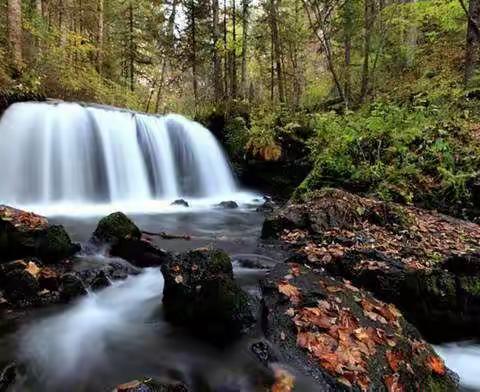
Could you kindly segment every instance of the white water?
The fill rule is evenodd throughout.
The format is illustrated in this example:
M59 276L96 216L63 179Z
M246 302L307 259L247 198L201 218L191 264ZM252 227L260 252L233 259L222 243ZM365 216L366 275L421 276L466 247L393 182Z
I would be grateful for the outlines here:
M440 356L444 359L446 366L459 375L461 385L468 388L478 391L480 391L480 345L472 342L466 342L462 343L453 343L435 347L435 349Z
M227 200L235 200L240 203L250 201L252 196L238 191L226 157L212 134L204 127L179 115L170 115L158 117L106 109L86 107L71 103L48 104L44 103L18 103L10 106L0 120L0 166L5 174L0 183L0 202L50 215L67 214L100 214L120 209L126 212L163 212L174 199L185 198L195 207L203 207Z
M114 361L109 356L108 345L117 342L126 346L142 338L142 326L146 324L160 304L163 287L163 277L159 269L147 269L137 276L132 276L121 282L113 282L111 286L97 293L89 294L64 312L37 322L26 329L20 342L20 360L26 363L41 383L49 386L48 390L63 390L60 386L73 380L86 380L94 374L98 368Z

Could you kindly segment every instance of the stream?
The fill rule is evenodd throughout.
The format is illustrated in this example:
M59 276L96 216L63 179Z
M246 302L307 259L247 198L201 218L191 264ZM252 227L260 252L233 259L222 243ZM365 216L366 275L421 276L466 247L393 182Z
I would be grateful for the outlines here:
M172 327L162 319L161 301L163 286L163 277L158 269L150 268L124 281L113 282L111 286L98 292L92 293L72 304L31 311L21 315L8 317L0 323L1 364L14 360L21 365L20 378L13 388L13 392L65 392L110 390L116 385L147 376L159 379L179 378L200 389L204 384L216 391L254 391L255 375L262 373L261 365L249 350L249 341L243 340L226 349L215 348L191 337L180 329ZM283 258L279 251L259 242L263 214L256 212L254 206L233 210L214 209L210 211L133 215L133 220L144 230L155 232L165 231L192 235L191 241L154 239L158 246L174 251L183 251L196 247L214 244L228 252L232 256L236 278L244 289L254 295L259 295L258 282L267 270L241 267L239 259L255 260L266 267L273 265ZM446 361L447 366L460 375L463 391L480 391L480 346L473 341L436 346L436 350ZM87 240L96 226L98 217L53 217L51 222L64 224L74 240L83 242ZM315 387L297 374L300 391L315 391ZM107 262L108 258L101 256L90 258L90 262Z

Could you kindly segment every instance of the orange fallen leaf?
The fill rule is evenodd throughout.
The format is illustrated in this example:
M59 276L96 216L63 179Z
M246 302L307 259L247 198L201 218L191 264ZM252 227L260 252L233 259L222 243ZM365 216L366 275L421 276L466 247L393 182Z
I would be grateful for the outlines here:
M291 373L284 369L278 367L274 369L275 383L272 385L271 392L289 392L293 391L295 379Z
M427 365L432 371L434 373L441 376L445 375L446 371L445 365L443 361L440 357L433 355L427 358Z
M278 291L282 294L288 297L292 302L292 303L297 304L300 302L300 294L301 296L299 289L291 284L290 284L285 281L283 281L279 283L278 287Z
M404 388L402 384L400 383L398 374L393 374L395 375L389 375L384 377L384 381L387 388L388 392L404 392Z

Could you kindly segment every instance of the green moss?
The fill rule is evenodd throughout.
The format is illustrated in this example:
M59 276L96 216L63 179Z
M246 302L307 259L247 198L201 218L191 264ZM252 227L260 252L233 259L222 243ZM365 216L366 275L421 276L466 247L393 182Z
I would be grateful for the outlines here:
M141 237L141 233L138 227L124 214L119 211L101 219L95 231L94 236L96 239L107 242L112 242L127 238L139 239Z
M454 382L448 377L439 377L431 375L425 380L425 384L422 386L420 386L420 390L427 392L451 392L458 391L458 389Z
M473 276L461 276L459 279L459 283L461 288L466 292L471 295L476 296L480 296L480 278Z
M54 262L70 256L77 250L76 246L72 243L70 238L63 227L64 226L49 226L45 234L41 239L39 245L38 253L41 259L46 262Z

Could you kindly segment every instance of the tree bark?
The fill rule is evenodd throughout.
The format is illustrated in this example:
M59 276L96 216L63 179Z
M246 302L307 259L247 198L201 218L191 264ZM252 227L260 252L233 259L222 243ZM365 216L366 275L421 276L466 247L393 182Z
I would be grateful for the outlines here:
M475 74L477 70L479 58L480 36L480 0L470 0L468 11L468 18L466 42L465 63L465 84L467 85Z
M8 0L7 5L8 29L8 38L14 67L18 72L22 67L23 62L22 49L22 43L23 39L22 34L22 17L21 0Z
M227 0L224 0L223 5L224 12L223 23L223 33L224 65L224 99L227 100L229 99L229 86L228 82L229 68L228 45L227 39L228 37L228 29L227 20L228 16L227 5Z
M370 75L369 68L370 57L371 41L372 26L374 21L374 9L375 5L373 0L364 0L364 39L363 58L362 75L361 84L360 101L364 102L367 96L369 87L369 79Z
M190 17L191 27L190 25L191 33L191 55L192 77L194 98L195 112L197 107L198 101L198 86L197 63L197 48L196 25L196 6L194 0L191 3L191 13Z
M130 90L133 92L135 89L135 52L134 29L134 19L133 6L132 1L130 1L128 10L129 26L129 68L130 86Z
M271 21L272 37L274 54L275 62L275 66L277 81L279 101L283 103L285 101L285 97L283 79L282 63L281 58L281 48L279 35L278 22L278 4L280 0L271 0Z
M242 26L243 30L242 35L243 35L242 42L242 55L241 78L241 93L244 100L247 94L247 60L248 38L249 16L249 0L243 0L242 9Z
M103 49L104 37L104 0L97 0L97 55L96 62L97 70L100 74L102 70L103 60L103 53L104 47Z
M237 64L236 47L237 43L236 30L236 0L232 0L232 34L233 48L231 52L231 95L232 99L237 97Z
M351 50L352 46L353 24L353 5L350 1L346 1L344 5L344 51L345 73L344 91L345 99L345 106L347 110L350 106L351 96Z
M220 38L219 23L219 0L213 0L212 3L213 42L213 71L214 93L215 103L218 104L222 101L222 78L221 61L218 47Z

